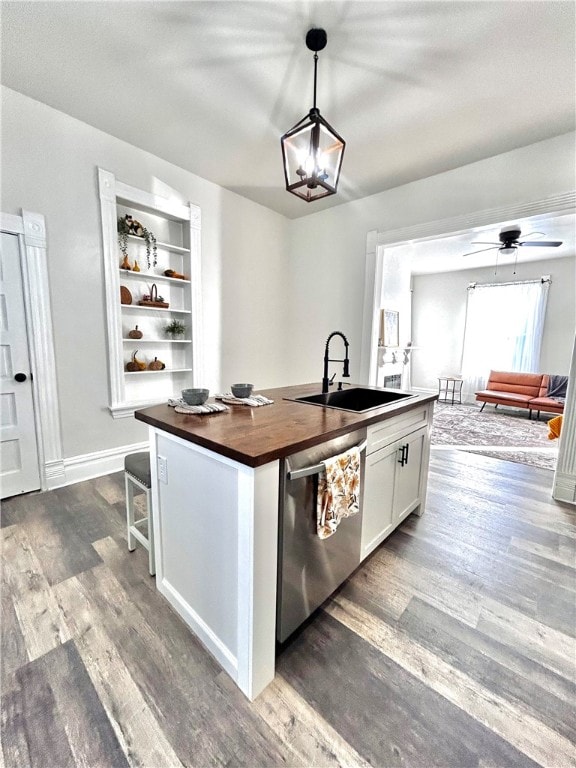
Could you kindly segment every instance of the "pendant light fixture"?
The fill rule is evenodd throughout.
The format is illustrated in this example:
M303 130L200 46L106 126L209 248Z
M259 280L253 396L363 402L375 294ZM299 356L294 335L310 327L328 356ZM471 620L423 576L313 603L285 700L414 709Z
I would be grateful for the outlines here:
M313 28L309 30L306 36L306 44L309 50L314 51L314 82L313 105L308 114L286 133L282 136L281 141L286 186L286 190L309 202L336 193L346 143L321 115L316 105L318 51L323 50L327 42L327 35L324 29Z

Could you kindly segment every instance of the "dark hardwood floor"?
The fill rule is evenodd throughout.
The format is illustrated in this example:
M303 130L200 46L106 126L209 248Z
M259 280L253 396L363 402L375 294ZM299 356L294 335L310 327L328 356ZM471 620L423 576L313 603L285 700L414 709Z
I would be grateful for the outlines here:
M278 657L276 679L251 705L160 596L147 572L146 551L127 552L123 476L119 473L45 493L16 497L2 504L2 748L5 768L228 766L358 766L451 767L542 766L558 768L576 765L576 509L551 500L552 471L461 452L432 452L427 512L420 518L411 515L340 589Z

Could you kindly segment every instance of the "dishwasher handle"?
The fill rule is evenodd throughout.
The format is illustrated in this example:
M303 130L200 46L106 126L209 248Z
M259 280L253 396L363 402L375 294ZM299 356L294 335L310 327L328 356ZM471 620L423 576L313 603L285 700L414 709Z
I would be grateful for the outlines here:
M296 470L290 470L286 473L289 480L293 480L317 474L325 470L323 462ZM367 440L365 440L358 445L359 452L361 452L365 450L367 446Z

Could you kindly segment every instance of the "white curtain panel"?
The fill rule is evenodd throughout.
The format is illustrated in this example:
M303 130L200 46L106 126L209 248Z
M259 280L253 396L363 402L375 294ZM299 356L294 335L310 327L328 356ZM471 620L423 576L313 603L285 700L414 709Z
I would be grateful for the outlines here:
M537 281L474 286L469 288L462 360L463 392L464 400L475 401L474 392L485 388L490 370L528 372L539 372L540 353L549 285L549 281Z

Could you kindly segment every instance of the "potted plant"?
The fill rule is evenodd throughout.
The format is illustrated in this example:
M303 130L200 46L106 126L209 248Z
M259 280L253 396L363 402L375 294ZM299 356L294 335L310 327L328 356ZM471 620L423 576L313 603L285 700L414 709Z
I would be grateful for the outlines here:
M147 266L150 270L150 255L153 254L153 267L157 264L157 243L155 235L139 222L133 218L129 213L124 216L119 218L117 223L118 233L118 241L120 249L125 261L128 261L128 251L127 247L128 241L128 236L132 235L143 238L146 244L146 250Z
M173 337L183 336L186 330L185 325L181 322L175 319L165 326L165 333Z

